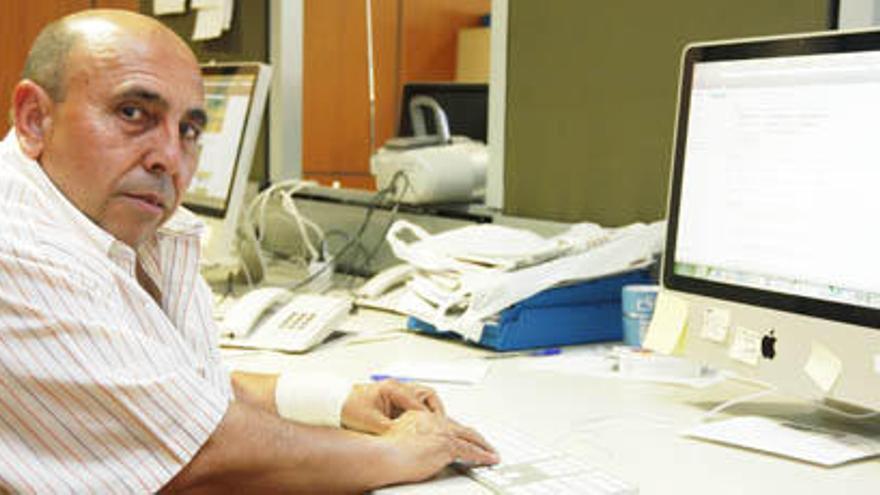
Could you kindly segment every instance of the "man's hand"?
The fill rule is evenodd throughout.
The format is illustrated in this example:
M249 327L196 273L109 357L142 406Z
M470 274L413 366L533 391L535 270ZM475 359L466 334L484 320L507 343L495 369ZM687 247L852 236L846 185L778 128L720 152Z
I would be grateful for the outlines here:
M384 380L377 383L355 385L345 402L341 414L342 426L349 429L362 432L380 434L385 432L391 428L395 419L399 417L405 412L410 410L431 412L443 417L445 413L442 403L434 390L428 387L412 384L401 383L394 380Z
M399 476L399 482L414 482L429 478L451 463L458 462L474 465L488 465L498 463L500 459L493 449L483 437L473 429L465 427L446 417L433 413L421 411L407 411L391 422L390 428L379 438L389 442L392 448L390 457L390 471Z

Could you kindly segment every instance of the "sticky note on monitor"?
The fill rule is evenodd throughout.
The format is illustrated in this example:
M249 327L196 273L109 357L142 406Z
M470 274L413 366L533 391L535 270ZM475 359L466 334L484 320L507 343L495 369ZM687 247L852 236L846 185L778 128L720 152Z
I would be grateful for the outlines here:
M839 358L823 345L816 342L812 342L810 355L804 367L804 371L823 392L829 392L834 385L841 373L842 369L842 362Z
M757 366L761 356L761 349L762 335L758 332L742 326L739 326L734 329L732 341L728 350L729 357L733 359L752 366Z
M664 354L674 354L679 348L685 335L688 313L688 305L686 301L666 291L661 291L657 296L653 316L642 347Z

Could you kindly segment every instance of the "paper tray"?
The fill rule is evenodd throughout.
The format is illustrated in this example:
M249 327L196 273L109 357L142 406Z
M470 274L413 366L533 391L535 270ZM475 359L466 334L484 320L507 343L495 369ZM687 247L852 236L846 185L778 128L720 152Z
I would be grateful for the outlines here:
M607 341L621 340L623 331L621 300L621 287L631 284L654 283L647 268L608 277L545 290L502 311L496 324L485 324L479 341L474 344L496 350L503 351ZM437 330L433 325L411 316L406 324L410 330L434 335L461 338L457 333Z

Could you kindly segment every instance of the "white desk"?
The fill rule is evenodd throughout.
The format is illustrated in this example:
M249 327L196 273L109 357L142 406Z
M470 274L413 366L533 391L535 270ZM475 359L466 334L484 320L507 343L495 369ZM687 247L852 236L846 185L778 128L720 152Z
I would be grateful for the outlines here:
M485 380L477 386L437 386L452 416L459 410L499 418L615 474L638 486L642 495L691 494L880 494L880 460L875 459L831 469L682 437L678 432L694 424L702 413L721 402L755 391L750 385L729 381L701 390L676 386L522 370L521 359L545 359L549 357L494 360ZM345 338L328 343L307 355L249 354L231 350L226 358L234 368L252 371L278 371L284 369L326 369L357 379L364 379L384 363L413 358L448 359L480 355L486 351L406 333L395 339L347 345ZM814 413L808 405L776 396L730 408L729 414L784 414L793 419ZM416 486L395 488L392 493L489 493L468 478L458 477ZM361 311L344 324L349 328L375 328L399 326L402 320Z

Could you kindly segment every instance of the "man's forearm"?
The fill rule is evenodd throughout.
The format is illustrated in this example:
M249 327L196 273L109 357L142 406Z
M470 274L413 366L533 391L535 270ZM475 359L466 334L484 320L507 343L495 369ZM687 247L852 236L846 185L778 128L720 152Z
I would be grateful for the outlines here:
M278 374L266 374L235 371L231 373L232 386L236 400L243 402L256 407L273 414L277 414L277 410L275 402L275 389L278 379Z
M282 491L294 493L359 493L384 484L395 482L393 468L382 460L389 459L389 452L381 438L336 429L305 426L283 420L275 415L243 402L233 402L230 406L220 425L196 456L163 490L168 492L187 491L210 491L213 487L233 492L237 488L257 491Z

